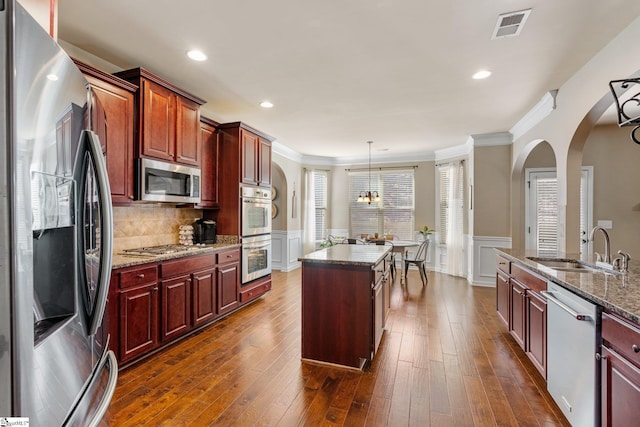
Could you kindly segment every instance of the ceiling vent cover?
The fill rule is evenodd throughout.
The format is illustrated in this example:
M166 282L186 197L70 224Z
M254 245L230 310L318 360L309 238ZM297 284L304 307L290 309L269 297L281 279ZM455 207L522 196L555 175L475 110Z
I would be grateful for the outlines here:
M499 15L492 35L492 39L500 38L510 36L515 36L519 35L532 9L527 9L520 11L507 13Z

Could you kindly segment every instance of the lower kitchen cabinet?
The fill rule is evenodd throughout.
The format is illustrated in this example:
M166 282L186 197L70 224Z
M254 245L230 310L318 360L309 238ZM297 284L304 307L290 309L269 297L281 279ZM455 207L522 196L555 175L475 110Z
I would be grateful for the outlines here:
M198 326L202 325L214 319L218 313L217 306L215 269L212 268L193 274L193 306L193 325Z
M162 318L161 339L163 342L174 339L190 330L192 326L191 313L191 274L167 280L162 280L161 292L162 310Z
M546 281L517 263L508 262L505 258L498 256L497 261L496 284L496 308L498 316L502 322L506 325L509 332L544 378L546 379L546 367L547 354L546 344L547 324L546 299L539 293L546 289Z
M152 263L117 269L112 272L107 311L109 318L105 324L111 336L109 347L116 353L120 364L131 362L240 307L240 249L235 248L205 255L195 255L157 263ZM269 289L271 284L269 276L268 289L252 289L261 295Z
M240 302L244 304L249 302L263 295L271 289L271 276L269 275L262 278L257 279L249 284L243 287L240 292Z
M218 314L224 314L230 312L239 306L240 302L239 294L240 280L240 249L235 249L218 253L217 258L218 263L217 270L218 307Z
M602 338L603 342L600 355L601 365L601 400L602 426L607 427L637 425L640 415L640 353L640 327L609 313L602 313Z
M119 340L112 336L111 346L117 346L119 341L119 361L122 362L130 360L153 350L158 344L158 315L159 295L157 282L148 285L122 291L119 296L119 309L120 313L119 326Z

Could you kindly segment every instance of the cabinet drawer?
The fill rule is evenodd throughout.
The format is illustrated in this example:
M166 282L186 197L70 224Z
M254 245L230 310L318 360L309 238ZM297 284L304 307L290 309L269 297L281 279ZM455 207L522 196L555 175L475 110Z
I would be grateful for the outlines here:
M627 321L622 319L615 315L604 313L602 315L602 339L607 343L637 366L640 367L640 328L636 325L634 325Z
M257 298L261 296L265 293L271 289L271 281L268 281L252 288L247 290L242 290L240 293L240 299L241 303L245 303Z
M511 264L512 263L505 258L501 256L496 256L496 262L497 268L508 274L510 274L511 270L510 271Z
M236 250L232 250L222 251L216 254L217 256L217 264L224 264L233 262L241 260L240 259L240 250L238 249L234 249Z
M122 289L129 288L158 281L158 274L157 265L153 265L148 267L118 272L119 287Z
M540 292L547 289L547 282L543 279L531 273L531 272L515 263L512 263L511 268L511 276L517 279L521 283L525 285L526 287L534 290Z
M207 255L195 256L190 256L176 260L163 262L161 265L161 278L165 278L188 274L196 271L214 267L215 259L213 254L205 254Z

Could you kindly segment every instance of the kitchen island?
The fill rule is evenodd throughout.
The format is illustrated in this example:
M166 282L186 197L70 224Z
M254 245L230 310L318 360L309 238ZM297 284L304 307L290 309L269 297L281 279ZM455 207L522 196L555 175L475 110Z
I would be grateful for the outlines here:
M389 279L391 246L374 245L353 245L341 244L311 253L301 258L302 266L302 359L305 360L344 366L362 370L373 358L382 337L385 318L389 305L390 283Z

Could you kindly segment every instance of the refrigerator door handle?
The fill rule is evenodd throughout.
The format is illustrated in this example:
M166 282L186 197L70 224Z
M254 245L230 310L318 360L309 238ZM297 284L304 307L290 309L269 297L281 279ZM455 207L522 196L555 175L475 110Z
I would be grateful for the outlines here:
M103 158L102 149L98 136L92 131L88 130L83 130L83 138L87 138L87 147L91 157L95 166L96 180L100 196L100 204L102 224L101 233L101 257L98 288L96 295L96 302L88 332L89 336L95 335L102 321L107 300L112 264L112 256L113 222L112 207L110 189L105 162Z

